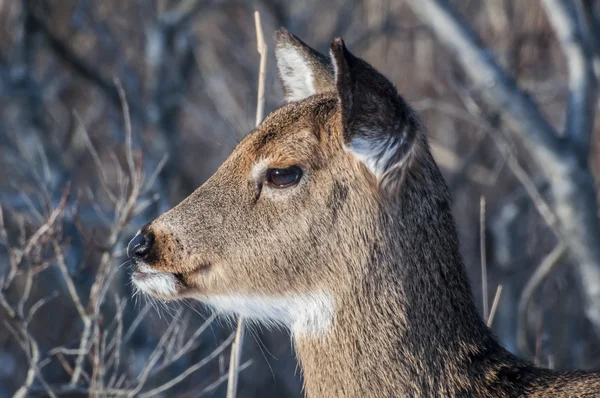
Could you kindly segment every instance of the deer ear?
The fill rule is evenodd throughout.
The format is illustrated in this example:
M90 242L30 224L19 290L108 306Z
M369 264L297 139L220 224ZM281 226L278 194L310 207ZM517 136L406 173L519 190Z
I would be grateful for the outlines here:
M316 51L292 34L283 28L276 32L275 39L276 43L275 48L276 59L280 77L285 93L287 102L298 101L304 99L310 96L322 92L334 90L334 82L333 71L330 60L325 56Z
M421 127L417 116L407 103L399 96L394 86L370 65L350 53L341 38L337 38L331 44L330 50L335 76L335 83L342 114L343 143L345 150L353 155L365 165L381 182L392 175L394 170L401 170L406 158L412 151L416 136Z

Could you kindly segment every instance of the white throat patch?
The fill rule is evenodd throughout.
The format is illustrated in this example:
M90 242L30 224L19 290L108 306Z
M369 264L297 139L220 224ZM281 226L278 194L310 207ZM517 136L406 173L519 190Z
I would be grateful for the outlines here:
M317 337L327 332L331 326L334 314L334 307L332 298L326 292L310 292L312 293L275 297L269 297L253 295L224 295L204 297L198 297L199 300L208 304L218 311L227 314L235 314L270 325L279 325L289 328L294 336L308 336Z

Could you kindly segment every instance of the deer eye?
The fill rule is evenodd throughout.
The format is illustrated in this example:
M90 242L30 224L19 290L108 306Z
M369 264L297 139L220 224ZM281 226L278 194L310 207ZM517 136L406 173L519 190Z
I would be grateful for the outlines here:
M297 166L293 166L286 168L271 168L267 170L266 175L266 179L268 184L276 188L286 188L298 183L302 175L302 169Z

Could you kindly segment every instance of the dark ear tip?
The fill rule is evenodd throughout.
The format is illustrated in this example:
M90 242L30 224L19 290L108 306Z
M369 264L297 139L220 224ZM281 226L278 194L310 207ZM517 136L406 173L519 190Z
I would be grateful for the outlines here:
M276 30L274 35L276 39L279 39L290 35L289 31L284 27L281 27Z
M342 38L340 37L336 37L338 38L333 39L330 45L330 51L334 58L338 59L344 55L345 48L345 44Z
M343 47L345 46L344 43L343 39L341 37L337 37L333 39L331 43L331 46Z
M287 44L293 44L298 42L298 38L287 30L286 28L282 27L275 31L275 36L274 34L276 45L277 46L279 46Z

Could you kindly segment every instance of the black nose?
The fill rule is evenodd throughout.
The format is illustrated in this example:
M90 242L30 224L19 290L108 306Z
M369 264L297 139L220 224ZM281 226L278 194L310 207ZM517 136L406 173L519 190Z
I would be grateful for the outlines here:
M129 257L136 263L142 261L147 257L151 250L154 240L153 233L147 233L139 232L129 243L127 249L127 253Z

